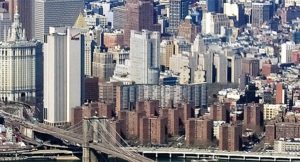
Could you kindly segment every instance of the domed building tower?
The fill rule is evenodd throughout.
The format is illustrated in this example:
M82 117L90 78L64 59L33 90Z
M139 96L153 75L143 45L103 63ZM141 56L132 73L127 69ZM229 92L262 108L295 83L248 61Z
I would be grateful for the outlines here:
M200 32L199 27L197 25L193 24L192 19L193 18L189 15L187 16L186 16L184 21L180 24L178 31L178 36L180 36L184 38L191 43L194 42L195 38L196 37L198 32Z

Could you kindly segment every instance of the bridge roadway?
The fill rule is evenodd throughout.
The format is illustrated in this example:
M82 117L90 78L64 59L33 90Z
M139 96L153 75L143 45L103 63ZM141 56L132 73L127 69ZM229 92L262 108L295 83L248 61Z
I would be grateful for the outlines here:
M239 151L233 152L221 151L213 150L215 151L210 150L198 149L176 148L153 148L141 147L139 148L135 147L130 148L136 150L144 155L154 155L157 157L160 155L169 155L170 159L172 156L193 157L199 158L204 157L209 157L221 159L236 159L243 160L248 159L258 161L268 160L281 161L295 161L299 162L300 160L300 156L287 154L274 153L266 152L243 152Z
M31 129L37 132L51 135L60 139L68 140L68 141L81 146L83 145L83 136L79 134L74 134L76 133L66 131L62 129L46 125L41 123L35 124L25 121L16 116L12 115L1 110L0 111L0 115L2 116L7 120L8 120L19 123L19 124ZM131 152L131 154L124 154L126 153L119 151L122 150L121 148L118 150L105 145L106 144L100 143L90 143L88 148L91 148L97 151L122 159L127 160L131 162L152 162L154 161L141 155L135 152Z

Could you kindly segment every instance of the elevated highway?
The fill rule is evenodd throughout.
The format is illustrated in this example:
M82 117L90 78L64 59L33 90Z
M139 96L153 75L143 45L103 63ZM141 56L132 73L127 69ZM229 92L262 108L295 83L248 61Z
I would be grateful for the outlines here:
M267 161L288 162L299 162L300 160L300 156L285 154L261 152L246 152L236 151L234 152L205 150L201 149L197 149L175 148L146 148L140 147L142 148L133 148L144 155L151 156L159 157L162 156L169 156L170 158L175 157L189 157L201 159L202 158L221 159L228 160L232 159L233 160L239 160L243 161L247 160L256 161Z

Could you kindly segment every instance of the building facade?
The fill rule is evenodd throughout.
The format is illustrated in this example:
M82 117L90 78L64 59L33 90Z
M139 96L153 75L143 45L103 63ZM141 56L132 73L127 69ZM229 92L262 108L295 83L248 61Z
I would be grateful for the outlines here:
M259 61L258 59L244 58L242 60L242 74L249 75L255 77L259 75L260 71L260 66Z
M271 19L271 3L267 2L263 2L265 3L252 3L252 22L252 26L256 27L260 27L267 21Z
M224 5L222 0L206 0L207 10L209 12L222 13L223 11L224 6L222 5Z
M221 13L214 13L206 12L208 13L204 13L202 21L202 33L205 34L221 34L221 27L230 27L230 20L225 14Z
M132 31L131 34L130 48L131 46L130 55L130 69L129 67L130 75L130 79L136 83L137 84L158 84L159 82L159 71L160 73L159 66L160 44L160 33L156 32L152 32L145 30L141 31L143 32Z
M240 126L227 124L224 124L220 126L219 135L219 148L220 150L235 151L239 151L241 148L242 143L241 141L242 133L242 129Z
M116 110L129 110L137 101L141 101L149 99L155 100L159 100L159 107L167 107L171 105L175 105L184 102L190 103L193 107L200 108L207 108L207 89L206 84L190 84L188 85L177 85L173 86L165 85L124 85L117 87L116 102Z
M84 54L84 36L81 34L79 29L60 27L54 28L53 26L50 30L50 34L46 36L45 42L44 71L44 122L49 125L60 126L67 124L70 120L70 112L71 108L82 105L82 89L84 70L83 60Z
M170 59L172 55L173 55L175 51L174 46L174 42L171 40L162 40L162 41L160 45L160 65L166 67L164 68L169 68L170 66Z
M124 29L124 26L126 22L126 8L123 6L117 6L119 7L115 7L112 9L113 13L113 28L116 29Z
M155 25L154 24L154 16L153 1L151 0L131 0L127 1L125 6L126 10L126 21L124 27L124 45L130 46L131 36L131 30L133 30L140 31L144 29L152 31L156 29ZM161 30L158 26L157 31Z
M42 57L42 44L38 42L34 41L27 41L24 30L20 22L20 14L16 11L14 18L14 22L8 30L8 34L5 42L0 43L0 96L1 100L10 101L22 101L34 103L36 97L37 91L41 91L42 82L42 63L41 65Z
M182 20L188 15L188 1L186 0L170 0L169 18L169 25L168 32L171 33L176 34L181 21Z
M83 8L84 4L84 0L35 0L34 7L35 5L34 18L34 26L35 24L34 33L34 38L38 40L43 41L44 39L44 35L47 35L49 32L49 27L52 26L73 26L79 14Z
M112 77L114 73L114 70L115 66L113 58L113 54L109 52L100 52L99 50L95 50L97 51L94 54L94 59L92 64L93 76L99 78L99 81L109 81L110 79L110 77Z
M190 42L194 42L195 38L196 38L197 34L200 30L199 30L198 26L194 25L192 21L192 17L191 16L187 16L183 22L179 25L178 34L178 36L182 36L183 37Z
M5 41L6 37L6 34L11 25L12 22L9 14L7 11L7 10L0 8L0 42L3 41Z
M279 113L283 111L283 108L281 104L264 104L264 111L263 116L264 114L264 120L270 120L275 118Z
M295 6L300 6L300 0L285 0L284 2L284 6L287 7L297 5Z

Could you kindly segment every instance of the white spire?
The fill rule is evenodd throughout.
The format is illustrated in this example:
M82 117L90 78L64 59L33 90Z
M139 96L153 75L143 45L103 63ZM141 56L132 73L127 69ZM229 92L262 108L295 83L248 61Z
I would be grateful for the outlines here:
M12 24L10 29L9 30L7 38L7 41L17 41L26 40L25 31L24 29L23 31L22 24L20 22L20 16L18 12L18 6L16 6L14 17L14 22Z

